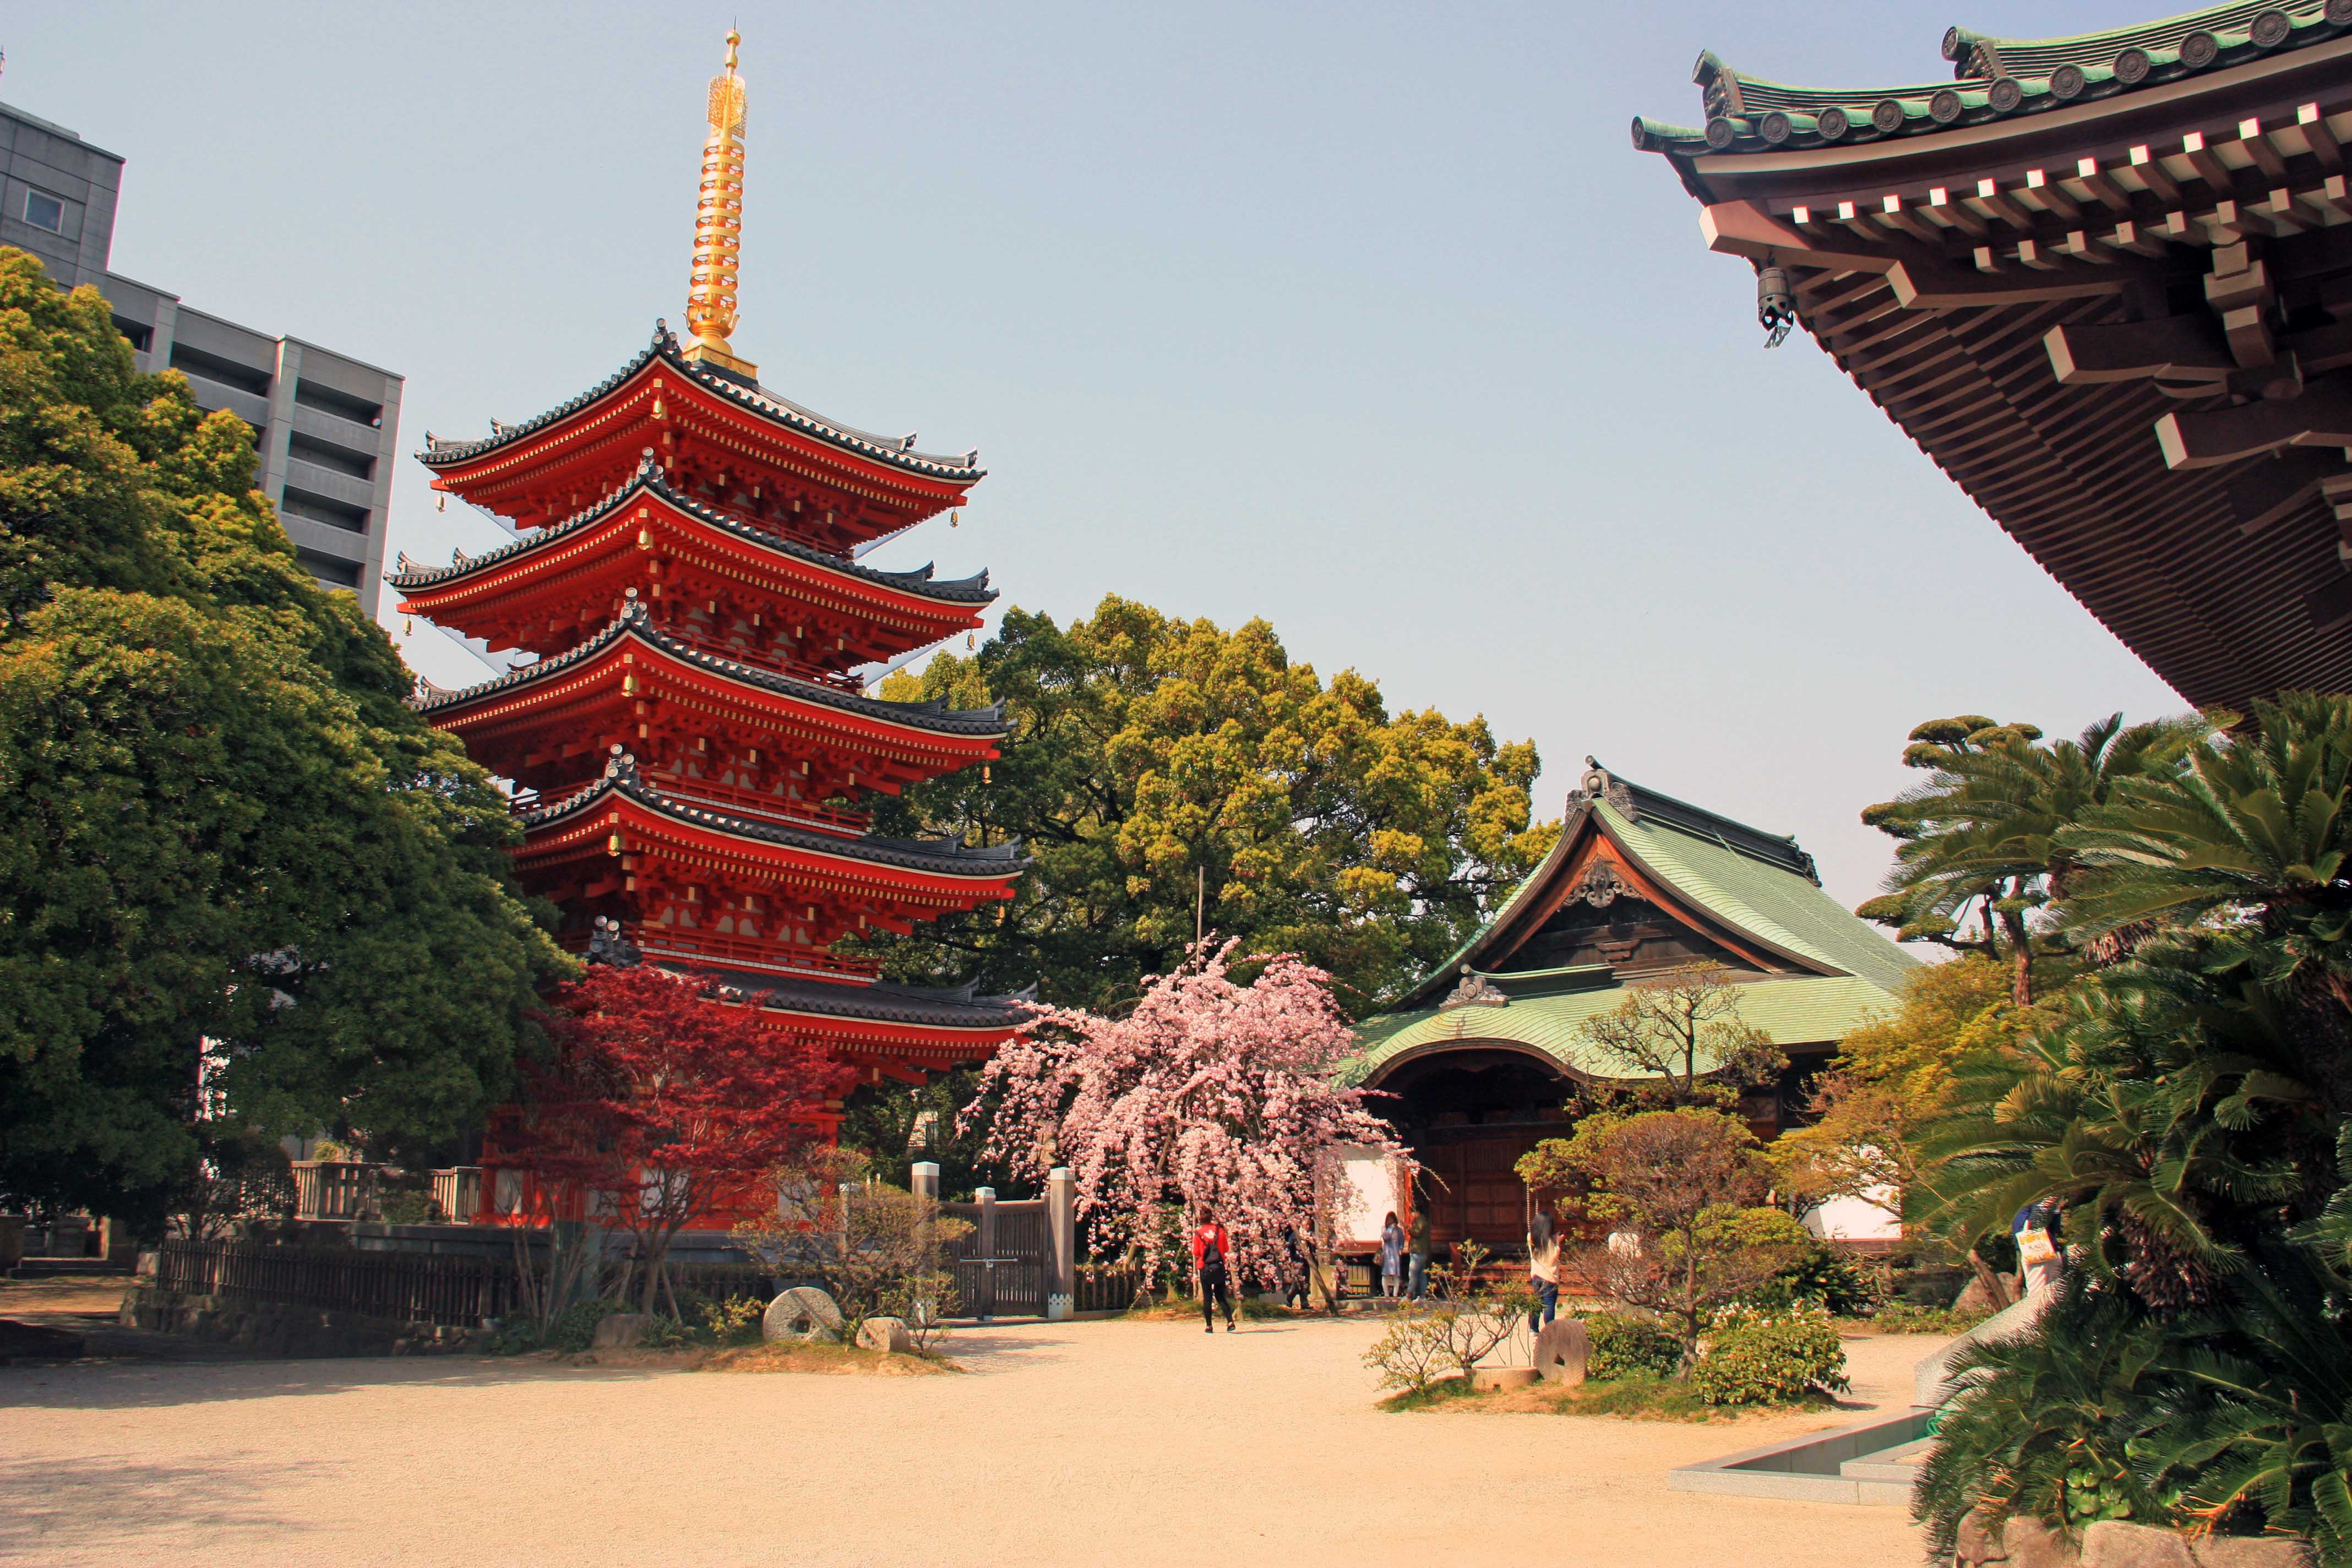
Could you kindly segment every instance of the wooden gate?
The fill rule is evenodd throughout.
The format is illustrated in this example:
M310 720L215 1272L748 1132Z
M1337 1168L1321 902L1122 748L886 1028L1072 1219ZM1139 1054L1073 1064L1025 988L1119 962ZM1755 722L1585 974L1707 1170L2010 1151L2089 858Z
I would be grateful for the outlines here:
M948 1315L985 1320L1000 1316L1045 1316L1055 1259L1046 1201L1039 1200L940 1205L941 1215L968 1221L972 1229L943 1245L942 1251L955 1282L955 1299Z

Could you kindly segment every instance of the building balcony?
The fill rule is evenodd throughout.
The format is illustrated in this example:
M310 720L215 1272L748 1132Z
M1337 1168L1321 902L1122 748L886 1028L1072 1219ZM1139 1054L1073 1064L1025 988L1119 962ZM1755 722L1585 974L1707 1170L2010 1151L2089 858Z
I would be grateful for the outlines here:
M257 430L266 430L269 422L270 406L268 399L199 374L189 373L183 367L182 374L186 375L195 402L206 411L225 409L235 414Z

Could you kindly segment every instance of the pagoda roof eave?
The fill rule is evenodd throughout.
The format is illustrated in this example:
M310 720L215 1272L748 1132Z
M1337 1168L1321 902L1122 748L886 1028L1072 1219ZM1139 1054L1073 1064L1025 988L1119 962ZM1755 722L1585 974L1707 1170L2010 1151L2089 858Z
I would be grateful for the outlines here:
M437 723L454 722L459 710L529 689L592 664L625 641L631 641L697 670L763 691L910 730L988 740L1000 740L1013 732L1001 703L975 710L949 710L941 701L909 703L883 700L782 674L702 650L662 632L651 624L649 606L632 600L620 617L604 630L565 653L525 665L475 686L454 689L427 687L412 706Z
M646 458L630 482L591 506L545 528L533 530L492 552L461 559L446 567L424 568L400 555L397 569L383 575L387 584L407 593L450 587L567 540L613 517L641 498L650 496L690 520L799 562L851 579L943 604L986 605L997 598L985 570L963 579L935 580L930 564L912 571L889 571L870 567L760 529L677 492L663 479L656 463Z
M657 362L702 390L759 416L782 431L814 437L855 457L915 479L964 488L986 475L977 463L977 449L957 456L915 452L911 437L884 437L832 420L763 387L747 385L684 356L677 340L663 321L657 321L649 344L605 381L528 421L496 428L492 436L471 441L437 441L428 434L426 447L415 454L419 461L436 471L457 468L520 444L547 428L585 410L626 386L638 374Z
M2284 5L2240 0L2157 21L2071 38L2004 40L1955 27L1945 34L1941 52L1955 67L1952 80L1887 87L1830 89L1794 86L1747 75L1704 52L1693 72L1708 120L1701 129L1636 117L1633 122L1633 146L1683 162L1735 154L1765 154L1779 160L1814 153L1926 150L1916 139L1952 140L1982 127L2001 134L2025 131L2041 115L2095 116L2151 101L2181 84L2221 83L2242 68L2293 64L2294 55L2352 34L2352 11L2335 20L2325 0L2299 0Z
M625 752L608 764L603 775L566 798L525 813L520 818L527 838L522 852L530 851L529 836L584 815L615 795L678 826L724 837L877 868L908 870L961 881L1003 883L1031 865L1019 842L972 847L866 836L851 837L789 827L671 799L644 782L632 757Z
M880 981L860 984L789 979L722 966L688 965L664 960L659 966L712 984L725 1000L740 1000L771 1013L856 1020L942 1030L1003 1035L1025 1026L1035 1015L1034 986L1024 992L999 995L979 995L975 984L937 989Z

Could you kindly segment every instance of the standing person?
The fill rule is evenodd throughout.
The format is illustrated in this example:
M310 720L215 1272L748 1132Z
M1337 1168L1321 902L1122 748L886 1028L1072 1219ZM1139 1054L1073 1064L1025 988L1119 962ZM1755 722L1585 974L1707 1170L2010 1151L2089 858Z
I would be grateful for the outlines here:
M1528 1239L1529 1251L1529 1276L1536 1298L1536 1307L1530 1310L1528 1327L1532 1335L1555 1320L1558 1299L1558 1268L1560 1248L1549 1213L1540 1209L1532 1217Z
M1217 1221L1212 1209L1204 1205L1191 1239L1204 1321L1204 1332L1214 1333L1213 1308L1223 1306L1228 1332L1235 1331L1234 1307L1229 1284L1230 1243L1225 1227Z
M1410 1262L1407 1294L1414 1300L1421 1300L1426 1296L1428 1266L1431 1255L1431 1226L1425 1211L1417 1211L1410 1230Z
M2021 1298L2033 1296L2046 1290L2064 1270L2063 1250L2057 1245L2060 1205L2047 1201L2022 1207L2012 1219L2012 1235L2017 1246L2021 1283Z
M1408 1238L1394 1211L1389 1211L1380 1236L1381 1251L1381 1291L1385 1299L1396 1299L1399 1295L1403 1256Z
M1282 1237L1286 1258L1284 1305L1304 1310L1308 1305L1307 1284L1309 1269L1300 1237L1295 1226L1285 1225Z

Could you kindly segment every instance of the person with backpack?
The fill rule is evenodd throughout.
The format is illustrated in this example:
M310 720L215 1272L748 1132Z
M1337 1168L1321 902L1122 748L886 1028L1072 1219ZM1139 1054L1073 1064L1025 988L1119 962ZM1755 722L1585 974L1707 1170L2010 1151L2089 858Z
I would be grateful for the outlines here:
M1217 1221L1212 1209L1204 1205L1191 1238L1204 1322L1204 1332L1214 1333L1214 1309L1222 1304L1228 1332L1235 1331L1234 1312L1229 1284L1230 1242L1224 1226Z

